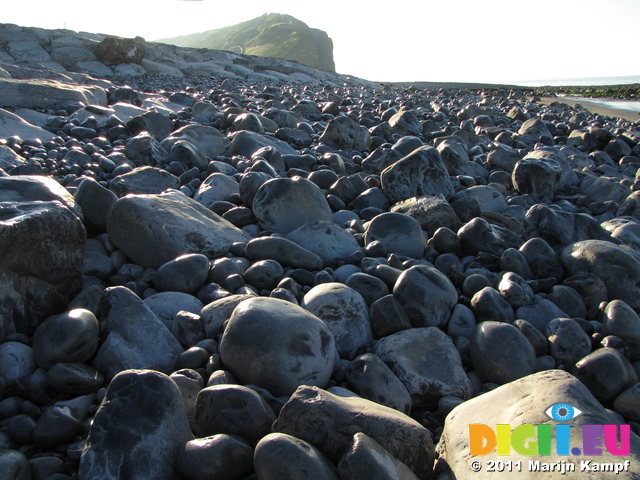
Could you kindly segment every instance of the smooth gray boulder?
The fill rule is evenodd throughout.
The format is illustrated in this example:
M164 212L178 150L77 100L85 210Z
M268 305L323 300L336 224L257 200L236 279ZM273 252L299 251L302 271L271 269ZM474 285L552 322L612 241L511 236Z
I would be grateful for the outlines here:
M336 349L333 335L329 329L320 319L297 305L279 299L263 297L256 297L244 301L235 308L224 330L220 344L220 356L223 364L242 384L253 384L266 389L275 396L292 394L299 385L314 385L324 387L331 377Z
M447 276L434 267L426 265L416 265L402 272L397 280L393 289L393 296L404 309L411 323L415 327L442 326L449 320L452 310L458 302L458 295L455 288Z
M411 197L435 194L441 194L445 197L450 197L454 192L447 171L437 150L429 145L419 148L382 171L381 176L382 189L391 203L401 202Z
M156 290L160 292L165 292L169 291L178 292L182 292L193 295L206 283L209 272L209 261L207 257L201 254L186 254L178 257L160 266L153 276L153 285Z
M222 478L230 480L242 479L253 471L253 449L247 441L235 435L217 434L207 437L194 439L187 442L178 454L178 468L183 478L190 480L218 480ZM224 472L223 477L220 472Z
M541 200L551 200L560 181L562 173L562 169L555 160L548 158L524 158L516 163L512 175L512 181L515 189L522 194L530 194L535 198Z
M596 350L578 361L573 367L571 373L585 385L600 402L611 403L620 393L638 382L638 377L632 365L626 357L615 348L605 347Z
M640 355L640 316L627 304L620 300L613 300L607 304L603 312L602 327L602 333L605 335L614 335L621 338L628 346L631 359L637 359Z
M323 453L311 444L298 438L281 433L270 433L259 441L255 449L253 462L257 477L262 480L279 480L287 478L294 478L302 480L339 480L335 467Z
M142 166L134 169L130 172L120 175L112 180L110 184L110 190L120 198L130 194L160 194L167 190L180 188L180 179L174 175L162 169L148 166Z
M235 196L239 195L239 184L233 177L220 173L212 173L200 185L194 195L194 199L209 209L217 201L227 201Z
M281 410L278 418L274 425L274 431L285 433L309 442L325 454L332 462L337 463L343 455L351 446L353 435L362 432L376 441L392 455L409 467L418 478L427 479L431 477L433 464L433 445L430 432L416 421L398 411L361 398L353 397L348 398L340 397L316 387L300 386Z
M640 309L640 254L631 248L600 240L586 240L571 244L562 251L561 261L569 276L585 271L600 277L606 285L610 300L618 299L625 302L634 309Z
M162 370L168 370L172 368L176 359L183 349L178 341L173 335L143 301L130 290L125 287L109 287L102 293L101 304L103 311L102 330L104 338L93 361L92 365L110 379L120 372L129 369L153 367Z
M586 240L606 240L615 242L605 228L593 217L584 213L573 213L554 209L542 204L536 204L527 211L524 224L525 228L525 234L528 238L537 237L542 238L555 248L563 248L575 242Z
M457 233L460 238L463 252L467 255L477 255L481 252L489 253L500 257L508 248L518 248L522 244L522 240L519 235L505 227L498 225L491 224L481 217L476 217L459 229Z
M231 153L231 141L225 137L225 135L215 128L210 126L195 124L190 124L173 131L170 136L162 140L161 144L167 152L171 152L176 143L182 140L188 142L201 154L212 159L219 156L228 155ZM206 164L197 164L191 166L202 167L206 167Z
M195 434L199 437L203 437L221 433L240 436L253 445L270 432L271 426L276 418L272 409L258 393L250 388L240 385L216 385L204 388L198 394L195 404L193 421Z
M330 282L315 286L304 295L300 305L306 310L312 313L326 324L333 334L338 354L343 358L353 358L358 351L366 349L373 342L373 333L370 322L367 304L361 295L355 290L341 283Z
M51 132L29 122L17 115L5 109L0 109L0 137L5 139L15 135L21 138L39 138L42 142L50 141L55 135ZM20 162L21 157L17 158L12 155L9 159L5 153L1 167L6 170L11 165L16 166L25 162Z
M260 186L253 199L253 212L263 229L285 234L290 232L312 221L331 221L332 212L322 191L312 182L306 179L299 177L294 179L286 178L271 179Z
M576 321L570 318L557 318L550 321L545 329L545 333L548 339L549 353L556 361L557 365L562 365L566 369L573 366L577 361L588 355L591 351L591 338Z
M22 453L16 450L8 449L2 449L0 452L0 470L2 473L2 480L32 480L30 464L26 456Z
M523 123L518 131L519 139L523 140L526 143L532 145L537 142L541 142L547 144L553 144L554 141L552 136L544 121L540 117L535 117L527 120Z
M357 357L349 363L346 372L346 380L350 388L361 397L365 398L400 411L408 415L411 409L411 397L407 389L398 378L380 358L370 353L366 353Z
M353 437L351 448L340 460L338 464L338 470L341 480L417 480L417 476L404 464L392 455L377 442L370 437L363 433L356 433Z
M470 450L470 425L486 425L495 432L496 425L510 425L511 430L523 425L551 424L552 429L561 425L550 419L547 413L549 407L558 404L569 404L583 413L571 420L570 440L567 447L583 448L583 425L618 424L618 420L602 406L579 380L563 370L548 370L522 378L467 401L455 408L446 418L442 435L437 447L439 457L436 468L450 469L455 478L468 478L471 462L478 459L485 468L488 462L503 461L507 458L514 463L520 461L523 469L504 470L499 473L500 478L517 479L534 479L544 475L541 471L529 471L530 461L553 465L557 463L568 465L570 460L575 463L576 472L567 471L567 478L610 479L620 478L620 473L616 474L612 471L580 471L580 460L590 461L592 467L596 464L620 463L622 459L630 461L629 469L622 474L624 479L640 475L640 440L634 433L630 434L630 455L622 457L613 455L603 447L599 456L586 455L579 457L558 454L553 446L547 455L542 454L540 445L530 443L524 446L529 452L518 453L511 446L508 456L498 454L494 445L487 448L488 452L475 453ZM496 473L483 468L472 474L474 479L496 479ZM564 476L557 471L549 473L549 479ZM537 436L532 430L530 437Z
M16 176L0 177L0 202L46 202L57 201L61 203L79 218L83 220L83 212L74 198L67 189L54 179L50 177L37 175L14 175Z
M167 376L158 372L146 370L127 370L119 374L111 381L104 400L94 418L80 461L79 476L80 480L102 480L124 478L134 478L142 480L174 480L178 474L178 454L187 442L193 439L180 391L175 383Z
M0 201L0 268L2 272L0 280L0 340L12 333L18 332L30 335L43 319L64 309L66 305L82 287L82 271L86 238L86 232L80 218L60 202L44 200L15 202ZM10 191L0 190L0 199L5 200ZM0 178L0 189L3 182L4 178Z
M471 360L476 372L482 381L499 384L508 383L533 373L536 355L533 347L527 338L522 334L518 328L510 324L491 321L486 321L476 325L471 340L470 352Z
M320 136L319 141L328 145L332 148L350 150L360 150L358 151L368 150L371 145L371 137L367 129L348 117L340 115L330 120L322 134Z
M262 134L247 130L241 130L234 134L231 142L233 153L237 155L242 155L250 159L256 152L265 147L273 147L282 155L294 155L298 153L288 143Z
M388 253L396 253L397 255L406 256L414 258L423 258L426 245L425 237L418 221L410 216L401 213L385 212L373 218L369 223L364 235L365 246L374 241L379 241L384 245Z
M304 248L292 241L281 237L272 236L254 238L247 243L245 250L246 257L253 261L259 260L272 259L284 266L288 266L292 268L300 268L312 271L322 270L323 264L322 260L319 256Z
M425 327L401 331L380 339L374 347L373 353L384 361L405 386L411 396L413 406L434 406L443 396L454 396L464 399L470 398L472 391L471 384L462 366L461 358L450 337L436 327Z
M454 210L442 194L434 194L418 197L413 197L397 203L392 206L390 211L393 212L403 213L416 219L424 231L431 235L440 227L447 227L456 233L462 225Z
M175 192L161 195L131 195L120 199L114 204L107 223L107 230L110 240L132 260L142 266L155 268L181 255L189 253L200 253L210 258L226 254L233 242L245 242L251 239L248 235L197 202L181 194Z
M93 313L85 309L78 308L48 318L36 328L33 339L34 357L39 366L48 369L59 362L84 362L90 359L97 351L99 339L99 324Z
M332 266L345 261L354 253L361 251L361 248L354 236L336 224L331 221L321 220L309 222L288 233L287 238L321 258L324 266Z
M210 303L203 307L200 312L204 330L207 338L216 339L223 332L225 323L231 316L234 310L239 303L252 297L251 295L237 294L221 298Z
M111 208L118 198L112 191L102 186L95 180L87 176L79 185L74 195L75 200L82 210L85 228L91 232L102 233L106 231L107 219L110 212Z
M87 104L107 106L107 97L105 89L99 86L68 83L55 80L37 79L24 80L0 78L0 105L7 107L36 108L45 108L54 109L70 103L77 102Z

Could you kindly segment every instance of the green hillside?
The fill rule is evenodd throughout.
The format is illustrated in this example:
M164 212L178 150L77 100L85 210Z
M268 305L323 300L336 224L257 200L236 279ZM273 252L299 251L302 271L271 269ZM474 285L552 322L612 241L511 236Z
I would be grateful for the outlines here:
M303 22L289 15L273 13L268 13L257 18L231 26L219 29L170 38L160 39L159 42L185 47L205 48L232 51L239 53L292 60L317 68L330 71L335 71L335 66L333 58L333 42L324 31L311 28Z

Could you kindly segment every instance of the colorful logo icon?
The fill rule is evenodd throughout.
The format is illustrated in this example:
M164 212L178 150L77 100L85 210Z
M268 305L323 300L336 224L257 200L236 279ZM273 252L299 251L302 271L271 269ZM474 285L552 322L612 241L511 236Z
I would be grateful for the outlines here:
M559 421L568 421L573 419L577 417L582 414L582 411L568 404L564 403L558 403L549 407L545 412L545 414L554 420Z

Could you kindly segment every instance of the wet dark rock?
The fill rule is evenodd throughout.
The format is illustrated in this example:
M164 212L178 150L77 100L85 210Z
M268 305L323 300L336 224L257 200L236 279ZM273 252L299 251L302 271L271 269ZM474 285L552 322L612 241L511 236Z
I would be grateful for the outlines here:
M180 186L180 179L165 170L153 167L146 166L133 169L131 172L121 175L112 180L110 186L110 190L120 198L128 194L159 194L170 189L178 189Z
M622 392L633 385L638 382L638 377L631 364L624 356L615 349L611 348L601 348L591 353L576 363L572 370L573 375L585 384L585 385L598 400L604 403L611 402Z
M234 242L249 241L249 236L228 222L193 200L177 192L159 195L133 195L119 199L114 205L108 220L107 229L111 241L135 262L144 266L157 267L185 253L200 253L209 257L214 257L227 252ZM144 218L145 222L140 222L139 218Z
M392 206L391 211L406 214L416 219L419 223L422 229L426 231L429 235L433 235L438 228L443 227L447 227L456 233L462 225L451 206L442 194L434 194L432 195L409 198Z
M135 478L161 480L175 478L178 472L178 454L187 442L193 439L180 391L174 382L164 374L152 371L128 370L117 375L110 384L103 402L95 417L80 461L79 478L83 480L102 478L106 475L116 478L124 474Z
M504 227L490 224L482 218L477 217L464 225L457 233L460 239L463 252L468 255L477 255L481 252L485 252L500 257L507 248L518 248L522 245L522 240L520 236Z
M420 225L417 221L410 216L399 213L388 212L377 216L369 223L364 235L365 245L377 240L386 246L387 252L414 258L422 258L426 244Z
M302 247L320 257L323 261L323 265L328 266L347 261L351 255L362 250L355 237L334 223L327 221L314 221L305 224L288 233L287 237Z
M365 127L359 125L349 117L343 116L339 116L329 121L324 131L320 136L319 141L325 143L333 148L351 150L368 150L371 144L371 136Z
M338 464L338 471L341 478L354 480L358 479L381 478L415 480L418 478L408 467L392 455L377 442L363 433L358 433L353 436L353 441L350 450L343 456Z
M42 201L0 202L0 249L3 253L0 266L6 277L3 282L6 286L0 294L1 306L0 339L14 332L31 333L44 318L63 309L68 301L80 290L86 233L80 218L58 201ZM3 190L7 195L10 190Z
M99 325L93 313L83 309L75 309L48 318L39 325L34 334L33 342L34 350L34 358L38 365L44 368L50 368L59 362L83 362L88 360L97 352L99 337Z
M304 178L289 179L284 177L267 181L258 189L253 200L253 211L263 229L271 230L281 233L288 233L312 221L331 221L331 210L323 194L315 184Z
M302 308L285 301L271 298L253 298L243 302L236 307L224 331L220 345L220 353L222 362L238 380L246 384L253 384L263 387L275 395L289 395L301 384L316 384L321 387L326 385L332 373L335 351L335 343L331 331L321 320Z
M567 246L563 251L561 257L562 263L570 276L586 271L599 277L606 285L610 299L618 299L623 301L633 308L640 308L640 255L635 251L627 247L600 240L586 240Z
M309 442L320 450L333 462L338 462L341 457L350 447L353 435L361 432L372 438L412 470L418 478L428 478L431 473L433 458L433 445L429 431L414 420L398 411L361 398L341 398L317 387L301 386L284 406L274 426L274 431L285 433Z
M306 293L301 303L302 307L313 314L325 323L331 331L335 340L336 349L341 358L353 358L356 351L363 350L371 344L373 337L367 304L359 293L346 285L335 282L329 282L316 286Z
M183 351L178 341L142 300L126 287L110 287L104 291L101 302L104 314L103 327L104 339L93 361L93 365L108 378L112 378L121 371L134 368L154 367L164 370L168 370L173 367L176 357Z
M253 460L256 474L260 479L271 480L296 477L308 479L329 480L339 480L335 467L327 457L313 445L301 439L282 433L271 433L260 440L256 446Z
M237 436L224 434L217 434L208 437L198 438L188 441L178 453L178 471L188 480L212 480L220 478L220 472L224 472L224 479L242 479L253 470L253 450L247 441Z
M522 333L515 326L505 323L489 321L478 324L473 333L470 350L472 362L476 372L484 382L491 382L501 385L529 375L534 372L535 353L532 345Z
M453 188L450 183L447 171L437 150L432 147L425 146L418 149L403 158L385 169L381 175L381 187L391 203L396 203L415 196L423 196L433 194L441 194L449 198L453 193Z
M270 432L271 424L275 421L276 416L269 406L254 390L240 385L216 385L201 390L197 397L194 410L194 416L195 434L199 437L204 437L222 433L232 435L238 435L253 444Z

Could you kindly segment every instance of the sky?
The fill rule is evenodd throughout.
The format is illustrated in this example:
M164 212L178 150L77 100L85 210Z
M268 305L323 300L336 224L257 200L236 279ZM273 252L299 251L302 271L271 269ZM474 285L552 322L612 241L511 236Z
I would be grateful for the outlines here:
M59 28L129 37L141 36L149 41L219 28L251 19L266 13L290 14L313 28L325 30L334 42L334 58L337 72L376 81L424 81L514 83L530 85L541 81L595 77L640 76L638 49L640 42L640 0L435 0L394 1L326 0L125 0L18 0L3 4L0 22L45 28Z

